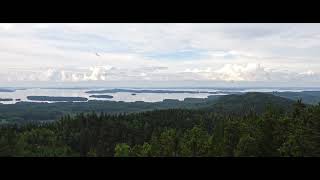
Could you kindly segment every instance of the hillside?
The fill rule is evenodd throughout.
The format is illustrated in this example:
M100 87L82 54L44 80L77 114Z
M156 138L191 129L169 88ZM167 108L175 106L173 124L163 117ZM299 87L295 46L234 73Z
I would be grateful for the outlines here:
M274 109L268 109L262 114L251 113L240 115L231 113L225 114L211 111L178 109L157 110L123 115L114 115L93 113L85 114L81 113L75 116L65 116L61 119L52 123L40 124L36 123L18 126L12 125L0 126L0 156L24 156L39 157L56 156L109 157L125 157L129 156L138 157L181 157L244 156L274 157L279 156L320 156L319 146L320 106L305 106L300 102L296 102L292 108L291 113L282 113ZM217 104L223 104L234 109L241 105L252 104L266 107L260 100L265 100L281 105L286 102L281 98L267 95L251 93L246 95L225 97L218 100ZM239 101L234 108L230 105Z
M255 112L260 113L266 110L268 106L271 106L277 109L282 110L289 110L295 102L295 101L285 98L276 96L270 94L254 92L238 95L231 95L223 96L220 98L210 106L205 109L210 109L215 111L215 112L238 113L236 114L249 112L250 110Z
M297 101L295 100L302 99L303 102L309 104L314 104L314 105L319 103L320 101L320 91L304 91L300 92L273 92L269 94L271 94L282 97Z

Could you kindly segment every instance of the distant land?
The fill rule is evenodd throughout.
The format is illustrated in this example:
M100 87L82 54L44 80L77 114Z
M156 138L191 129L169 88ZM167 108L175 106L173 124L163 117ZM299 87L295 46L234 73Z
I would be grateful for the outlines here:
M139 90L133 89L107 89L105 90L98 90L86 91L86 93L91 94L96 94L113 93L123 92L134 93L203 93L216 94L221 92L200 91L196 90L191 91L189 90L152 90L146 89L148 90L143 89ZM134 95L133 93L132 95Z
M92 95L88 97L97 98L113 98L113 96L109 95Z
M75 101L88 101L88 99L83 97L60 97L44 96L27 96L28 101L29 100L36 101L66 101L70 102Z
M0 89L0 92L15 92L15 90L11 89Z
M276 96L278 96L289 99L294 100L302 99L302 102L309 104L313 104L314 105L320 103L320 91L310 91L294 92L288 91L284 92L280 92L274 91L276 92L272 92L268 93Z
M11 98L0 98L0 101L13 101L13 99Z
M88 89L90 88L82 87L63 87L65 88L61 87L56 88L52 87L53 88L39 88L42 89L50 89L63 90L63 89L70 90L79 90L84 89Z

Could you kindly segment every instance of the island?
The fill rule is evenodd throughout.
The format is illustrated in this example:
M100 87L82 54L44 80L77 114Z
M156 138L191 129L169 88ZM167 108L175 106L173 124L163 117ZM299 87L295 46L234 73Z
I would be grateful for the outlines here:
M29 100L36 101L65 101L69 102L78 101L88 101L88 99L83 97L60 97L44 96L27 96L28 101Z
M15 92L15 90L9 89L0 89L0 92Z
M89 97L96 98L107 98L110 99L114 97L110 95L92 95Z
M13 101L13 99L11 98L0 98L0 101Z
M137 94L133 93L130 95L134 96Z

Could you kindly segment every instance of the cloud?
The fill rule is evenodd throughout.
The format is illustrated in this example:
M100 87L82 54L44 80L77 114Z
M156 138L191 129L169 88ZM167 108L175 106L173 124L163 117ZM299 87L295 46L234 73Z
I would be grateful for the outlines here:
M89 81L93 81L106 80L107 78L107 72L112 68L108 67L89 67L91 68L83 69L57 69L53 68L45 69L40 69L37 71L32 70L22 71L18 71L20 70L10 72L5 75L2 75L0 80L15 81L41 81L62 82L68 82ZM4 77L8 77L9 78L4 78Z
M243 65L231 64L227 64L222 68L213 72L213 73L217 75L215 78L214 74L212 78L222 80L231 81L229 80L238 81L251 81L264 80L268 80L270 79L269 74L260 64L249 64Z
M13 24L5 23L0 23L0 30L8 31L9 30L13 28L15 26Z
M263 67L259 64L247 64L243 65L235 64L226 64L221 68L215 70L209 67L202 69L195 68L193 69L186 69L184 72L199 74L206 78L206 79L213 80L234 81L250 81L267 80L271 77L269 77L269 72L266 71L264 67Z
M100 80L106 80L107 76L107 70L110 68L102 67L92 67L91 69L90 67L90 72L88 76L85 76L83 80L91 80L95 81Z
M252 82L261 81L269 82L274 81L310 81L319 82L320 56L320 24L314 24L182 24L50 24L7 24L1 23L0 28L0 82L27 81L70 82L93 81L133 81L137 80L160 81L208 80L215 81L248 81Z
M221 68L214 70L209 67L202 69L195 68L193 69L187 69L183 72L197 74L203 77L201 79L220 81L233 81L262 82L269 82L267 81L276 82L281 82L298 81L296 80L303 81L309 81L320 80L319 72L318 74L313 71L309 70L305 72L299 73L301 72L293 72L279 69L275 69L267 68L260 64L254 64L251 63L247 64L226 64Z

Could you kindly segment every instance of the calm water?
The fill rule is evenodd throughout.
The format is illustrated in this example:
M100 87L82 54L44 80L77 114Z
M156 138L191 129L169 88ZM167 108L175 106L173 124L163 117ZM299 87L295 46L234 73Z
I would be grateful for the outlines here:
M210 95L225 95L229 93L219 93L215 94L203 93L136 93L136 95L132 95L132 93L128 92L109 93L105 93L105 95L110 95L114 97L110 99L94 98L88 97L93 94L84 93L87 91L92 90L101 90L99 89L49 89L31 88L33 89L17 90L14 92L0 92L0 98L11 98L15 100L7 102L1 101L0 103L7 104L12 104L16 103L15 99L21 99L21 101L36 102L38 101L31 101L27 99L27 96L53 96L76 97L85 97L91 100L100 100L117 101L132 102L136 101L155 102L163 101L165 99L172 99L183 100L186 98L206 98ZM298 89L292 89L288 90L284 89L249 89L235 90L230 89L221 91L227 92L254 92L252 91L258 92L287 91L303 91ZM213 89L160 89L163 90L185 90L196 91L200 90L203 91L216 92L222 89L217 90Z
M132 102L136 101L155 102L162 101L165 99L171 99L184 100L184 98L205 98L212 94L204 93L200 93L196 94L192 93L154 93L136 93L136 95L131 95L133 94L128 92L108 93L104 93L104 95L110 95L114 97L110 99L98 98L94 98L88 97L93 94L88 94L84 92L94 89L42 89L39 88L35 89L17 90L14 92L0 92L0 98L11 98L15 101L7 101L9 102L1 101L0 103L7 104L12 104L16 103L15 99L21 99L21 101L34 102L38 101L31 101L27 99L27 96L53 96L76 97L85 97L91 100L98 100L119 101ZM216 94L219 95L225 95L223 94ZM103 94L98 94L101 95Z

